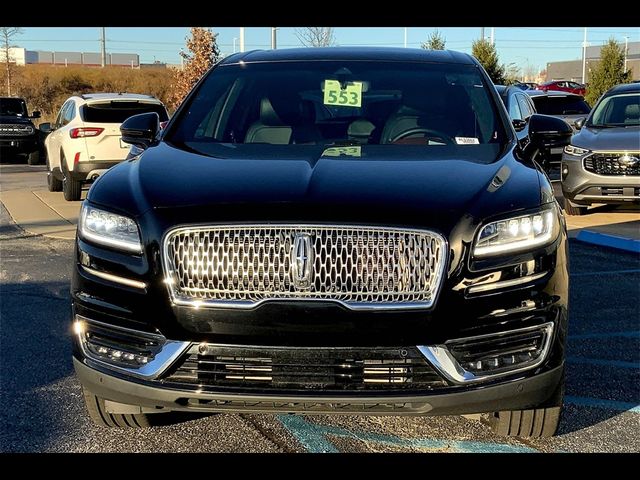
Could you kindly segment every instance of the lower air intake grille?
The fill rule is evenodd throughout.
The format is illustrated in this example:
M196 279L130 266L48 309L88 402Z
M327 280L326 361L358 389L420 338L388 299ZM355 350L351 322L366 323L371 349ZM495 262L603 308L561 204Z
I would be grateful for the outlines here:
M357 391L395 391L428 390L449 385L434 370L415 347L399 348L287 348L233 347L213 345L196 345L191 348L163 381L166 383L197 387L215 387L219 390L266 391L307 392L311 394L320 391L350 392Z

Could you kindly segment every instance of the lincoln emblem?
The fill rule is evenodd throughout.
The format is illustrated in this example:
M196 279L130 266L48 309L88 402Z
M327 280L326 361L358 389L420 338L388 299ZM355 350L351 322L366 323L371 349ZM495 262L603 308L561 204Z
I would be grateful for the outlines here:
M295 234L292 256L292 274L294 286L298 289L306 289L310 287L311 283L311 278L313 259L311 238L309 234L299 233Z

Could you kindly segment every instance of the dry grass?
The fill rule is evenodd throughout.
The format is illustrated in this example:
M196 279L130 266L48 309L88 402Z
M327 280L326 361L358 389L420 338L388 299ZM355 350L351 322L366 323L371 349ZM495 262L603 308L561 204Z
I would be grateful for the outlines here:
M30 111L39 110L43 113L38 123L53 121L64 101L73 94L104 92L125 92L151 95L161 100L169 108L168 100L170 96L173 77L170 69L153 68L149 69L132 69L124 67L108 67L102 68L75 66L28 65L23 67L17 67L14 71L14 94L25 98Z

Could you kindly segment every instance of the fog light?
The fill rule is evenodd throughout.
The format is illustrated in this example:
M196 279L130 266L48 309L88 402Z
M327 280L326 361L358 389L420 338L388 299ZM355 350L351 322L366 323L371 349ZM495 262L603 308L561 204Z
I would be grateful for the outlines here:
M551 344L553 329L553 322L509 331L464 338L447 341L444 345L426 346L418 346L418 348L439 372L450 381L457 384L476 382L534 368L541 364L545 360Z

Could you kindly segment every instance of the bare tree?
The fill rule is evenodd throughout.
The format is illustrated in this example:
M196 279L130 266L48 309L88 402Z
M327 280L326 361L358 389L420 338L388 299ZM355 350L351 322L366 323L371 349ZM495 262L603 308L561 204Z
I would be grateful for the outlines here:
M296 29L295 33L297 37L304 46L311 47L321 47L332 46L336 44L333 27L304 27L306 28Z
M22 29L19 27L0 27L0 40L3 53L3 57L6 67L6 82L7 96L11 96L12 77L13 71L13 66L10 60L10 50L14 45L11 44L13 37L22 33Z

